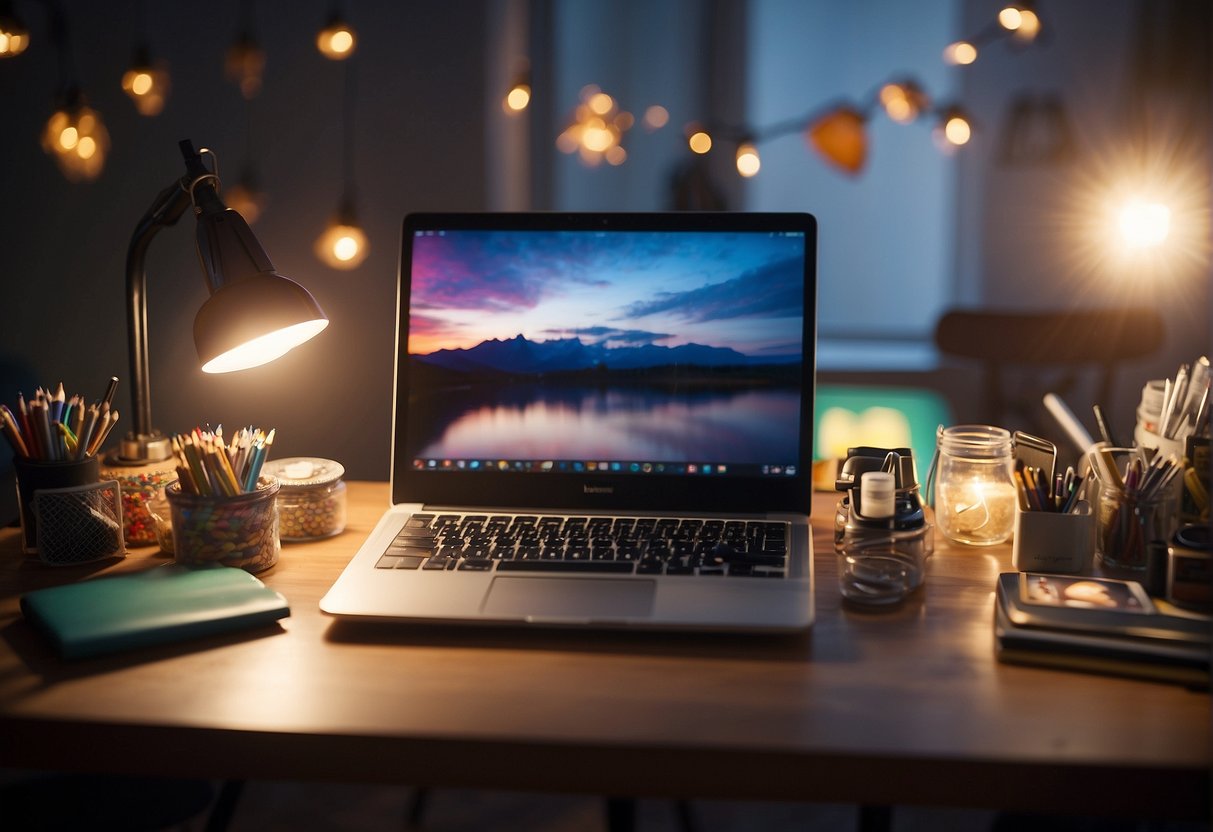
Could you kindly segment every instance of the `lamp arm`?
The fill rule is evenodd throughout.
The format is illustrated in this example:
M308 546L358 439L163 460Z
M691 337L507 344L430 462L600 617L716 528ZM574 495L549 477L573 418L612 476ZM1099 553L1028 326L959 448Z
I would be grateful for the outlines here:
M160 192L135 229L128 248L126 263L127 313L132 399L134 414L131 434L135 439L152 434L150 406L149 351L148 347L145 254L152 239L162 228L174 225L190 205L190 195L180 180L175 182Z

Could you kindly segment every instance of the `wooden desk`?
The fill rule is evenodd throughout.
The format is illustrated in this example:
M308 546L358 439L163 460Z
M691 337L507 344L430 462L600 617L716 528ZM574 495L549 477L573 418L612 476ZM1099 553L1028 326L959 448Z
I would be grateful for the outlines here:
M818 622L809 634L779 638L353 626L336 622L318 612L317 603L388 502L385 483L350 483L347 533L328 541L284 546L282 560L264 579L289 598L293 615L277 630L76 663L59 662L18 614L18 596L32 588L163 563L155 550L141 550L106 568L51 569L23 562L13 529L0 532L0 766L259 779L311 779L632 795L965 806L1197 819L1208 817L1210 801L1210 697L1171 685L998 664L993 658L991 614L995 575L1009 568L1008 547L982 551L938 544L922 594L892 613L870 613L842 607L828 528L836 495L814 498Z

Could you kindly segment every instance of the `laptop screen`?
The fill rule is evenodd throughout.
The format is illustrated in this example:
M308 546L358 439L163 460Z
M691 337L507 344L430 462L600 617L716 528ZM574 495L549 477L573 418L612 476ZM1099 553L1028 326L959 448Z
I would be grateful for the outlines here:
M402 249L397 405L393 483L413 483L404 501L430 501L440 494L453 502L508 506L523 502L574 507L669 503L731 507L749 487L766 496L799 493L810 477L814 319L815 226L807 215L640 215L483 214L479 215L413 215L406 219Z

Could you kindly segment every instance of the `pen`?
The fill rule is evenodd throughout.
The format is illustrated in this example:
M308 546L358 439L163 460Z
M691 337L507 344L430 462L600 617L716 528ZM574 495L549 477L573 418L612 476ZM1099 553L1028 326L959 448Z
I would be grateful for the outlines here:
M1109 426L1105 418L1103 410L1099 404L1094 404L1093 410L1099 432L1103 440L1111 447L1120 447L1111 433Z

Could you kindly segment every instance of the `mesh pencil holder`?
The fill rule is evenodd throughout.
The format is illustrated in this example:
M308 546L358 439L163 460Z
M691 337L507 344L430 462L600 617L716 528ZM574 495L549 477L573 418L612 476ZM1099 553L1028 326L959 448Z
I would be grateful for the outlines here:
M39 489L33 495L33 510L37 516L36 545L39 560L49 565L70 566L125 554L123 534L120 488L117 481L111 480L84 485L55 489Z

